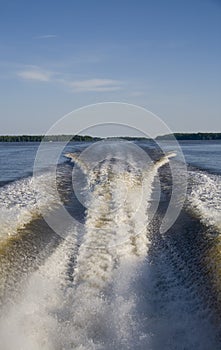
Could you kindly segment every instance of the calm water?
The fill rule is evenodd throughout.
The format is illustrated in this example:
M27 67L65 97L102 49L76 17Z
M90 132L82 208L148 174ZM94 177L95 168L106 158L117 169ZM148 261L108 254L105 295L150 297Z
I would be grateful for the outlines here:
M0 185L32 174L35 157L40 143L31 142L29 143L25 142L17 143L16 142L8 143L1 142L0 145ZM50 167L51 162L50 159L50 154L53 154L54 151L61 148L63 144L61 143L49 143L45 144L44 151L47 157L47 158L44 164L42 164L42 168ZM76 151L80 150L86 147L87 143L83 144L78 142L74 142L72 147L69 146L65 147L65 150L62 154L69 151L74 149ZM64 162L66 159L61 155L59 162L60 163Z
M185 157L187 163L197 167L217 173L221 174L221 140L217 141L180 141L180 144ZM173 150L173 142L167 144L167 150Z
M35 156L39 146L39 143L0 143L0 184L15 180L32 174L33 167ZM179 141L187 163L197 167L217 173L221 174L221 141ZM71 146L66 147L63 153L71 151L78 151L87 146L88 144L84 144L76 142ZM57 148L60 148L61 143L48 143L44 150L47 152L47 156ZM173 142L164 142L164 147L169 151L174 149ZM61 156L60 163L65 162L65 157ZM50 157L47 160L47 165L50 166ZM142 142L141 147L144 146ZM149 145L153 148L152 144ZM149 147L148 141L147 143Z
M221 191L221 142L196 141L192 142L182 141L181 145L188 167L188 185L184 198L178 194L183 184L184 176L180 162L175 158L164 157L151 143L139 143L156 164L146 162L129 146L125 149L114 143L95 148L81 161L78 157L82 150L87 150L88 143L72 143L66 147L59 159L55 182L52 173L53 153L60 148L61 143L47 143L42 153L42 161L38 165L41 170L35 177L31 176L39 143L0 143L0 340L0 350L69 350L74 349L83 350L117 350L121 349L146 350L219 350L221 346ZM168 163L175 167L178 196L172 207L175 211L180 201L185 200L176 222L165 232L161 232L160 228L174 188ZM174 143L164 143L164 149L174 151ZM68 152L74 152L72 163L63 155ZM155 207L156 193L160 189L159 206ZM60 208L66 208L67 217ZM154 208L156 212L152 218Z

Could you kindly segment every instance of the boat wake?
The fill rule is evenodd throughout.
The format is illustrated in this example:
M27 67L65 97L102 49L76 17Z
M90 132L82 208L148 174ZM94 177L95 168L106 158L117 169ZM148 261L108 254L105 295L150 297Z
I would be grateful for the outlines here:
M221 180L220 176L206 173L204 172L195 172L191 171L193 172L189 172L191 188L188 198L191 208L194 212L206 226L210 227L211 226L213 227L221 233L221 205L220 201L221 195Z
M178 265L183 266L183 276L186 272L185 265L176 250L178 248L170 243L171 236L166 237L160 233L159 226L152 223L151 208L153 201L153 191L157 175L163 166L167 165L175 153L170 153L155 161L141 166L136 158L129 155L122 161L121 155L117 153L108 156L100 162L92 165L81 159L75 154L66 154L78 168L76 175L82 174L77 194L78 198L86 208L83 226L68 226L65 236L37 269L29 274L12 301L2 307L0 323L1 350L21 349L26 350L45 350L138 349L168 350L183 349L208 349L212 345L216 349L216 342L213 331L206 321L203 326L198 315L190 316L196 301L195 295L191 301L187 298L195 294L189 286L180 284L177 274L179 270ZM5 188L1 194L9 197L8 211L23 207L17 200L13 201L16 183ZM21 221L23 225L29 221L36 205L30 189L24 209L31 214ZM53 189L51 196L43 197L41 209L51 206L53 212L54 198ZM22 186L30 187L31 179L19 183L22 192ZM42 177L38 179L40 187L44 182L48 188L48 179ZM201 342L197 326L206 331ZM12 231L18 227L18 219L10 227ZM195 336L191 333L191 327L196 331ZM41 193L48 193L39 187ZM181 342L186 338L186 344ZM175 320L176 324L170 324Z

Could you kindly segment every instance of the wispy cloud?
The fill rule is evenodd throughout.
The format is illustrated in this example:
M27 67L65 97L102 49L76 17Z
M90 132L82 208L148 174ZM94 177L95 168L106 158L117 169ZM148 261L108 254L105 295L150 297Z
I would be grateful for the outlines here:
M54 34L47 34L45 35L40 35L33 37L36 39L48 39L55 38L58 36Z
M88 91L95 92L99 92L114 91L118 90L122 88L122 82L118 81L119 80L105 79L90 79L88 80L82 80L78 81L68 82L68 85L74 90L72 91L81 92L90 92Z
M43 70L38 67L34 66L27 66L27 68L17 72L18 77L24 80L46 82L51 82L63 85L68 87L71 91L76 92L103 92L116 91L122 89L123 85L121 81L117 80L100 78L88 79L77 80L73 80L69 77L65 76L61 73L58 73L46 70Z
M48 71L44 71L39 69L40 68L31 68L17 72L17 75L21 78L25 80L33 80L37 81L48 82L50 81L52 77L52 73Z

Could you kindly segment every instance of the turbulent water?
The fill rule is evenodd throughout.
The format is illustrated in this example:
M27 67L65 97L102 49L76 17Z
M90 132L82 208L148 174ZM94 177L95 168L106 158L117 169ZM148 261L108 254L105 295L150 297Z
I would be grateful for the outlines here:
M221 168L220 160L221 142L212 142L181 143L188 166L188 183L183 207L175 223L165 232L161 230L161 225L171 199L174 179L171 173L172 164L177 174L177 188L182 188L184 179L180 162L171 152L175 147L173 143L163 146L169 153L164 154L151 143L138 143L135 148L128 143L126 149L113 142L94 149L87 154L88 143L70 143L63 152L58 162L55 182L49 154L60 144L47 144L47 156L35 176L31 176L38 144L0 144L1 169L0 185L0 350L50 350L91 349L204 350L221 348ZM62 205L73 220L65 221L61 209ZM56 223L58 230L52 230L50 222Z

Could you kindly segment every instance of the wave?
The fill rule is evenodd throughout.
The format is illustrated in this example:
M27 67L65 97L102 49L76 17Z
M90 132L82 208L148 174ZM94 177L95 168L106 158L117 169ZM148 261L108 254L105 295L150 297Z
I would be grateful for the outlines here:
M103 349L107 350L120 349L199 349L218 348L216 342L213 343L213 333L204 317L199 317L197 298L192 298L193 289L191 277L188 287L179 282L180 276L188 274L187 265L180 252L176 250L179 244L172 245L173 233L169 240L157 228L150 225L150 206L155 178L160 167L169 162L170 154L151 164L144 171L133 157L127 156L126 162L121 162L118 157L108 157L91 171L86 172L87 182L85 192L88 193L86 204L87 208L84 226L71 227L66 237L40 267L29 276L23 286L23 290L11 305L1 312L0 325L1 349L13 350L17 348L39 350L69 350L73 349L82 350ZM155 258L150 260L150 249ZM178 268L174 273L173 266L177 264Z
M200 219L203 224L209 227L213 227L221 233L221 204L220 200L221 196L221 177L218 175L209 174L204 172L189 171L189 175L190 189L187 197L189 205L191 209Z
M53 183L51 174L49 173L44 173L35 177L30 177L15 181L1 188L0 189L0 223L1 227L0 236L0 240L4 240L4 239L17 234L18 230L21 229L33 219L42 214L42 212L51 210L57 206L56 185Z
M1 337L4 348L11 349L16 346L25 349L84 349L104 349L129 348L131 343L135 344L132 335L135 331L138 337L135 342L147 340L146 336L135 323L137 297L131 290L134 278L147 257L149 241L148 227L149 219L148 209L150 205L153 182L159 168L170 160L167 156L153 164L143 173L134 158L128 159L125 163L112 158L107 159L99 165L99 169L88 173L87 189L89 193L87 200L87 210L84 227L78 233L76 227L72 227L70 233L57 249L37 271L31 275L24 286L24 290L10 309L4 311L4 317L1 321ZM54 190L52 186L50 199L44 186L49 187L50 174L35 179L41 198L41 208L36 208L36 185L33 190L31 179L9 185L1 194L8 197L7 208L7 214L10 218L18 210L20 214L13 223L9 220L5 223L10 224L11 231L27 221L42 208L54 205ZM9 336L8 323L14 336Z
M164 165L169 160L164 157L160 162L151 166L145 174L140 171L134 159L127 159L131 167L128 173L128 164L111 159L107 160L100 165L98 172L88 173L88 186L94 183L93 192L90 196L85 223L85 230L82 243L79 249L73 276L74 293L70 294L71 303L73 310L71 316L71 324L70 329L73 335L72 346L76 349L100 349L127 348L139 341L142 337L146 338L135 321L136 317L136 295L131 293L133 280L147 256L149 243L148 234L148 208L152 190L153 180L160 166ZM131 335L136 333L137 338L135 342Z

